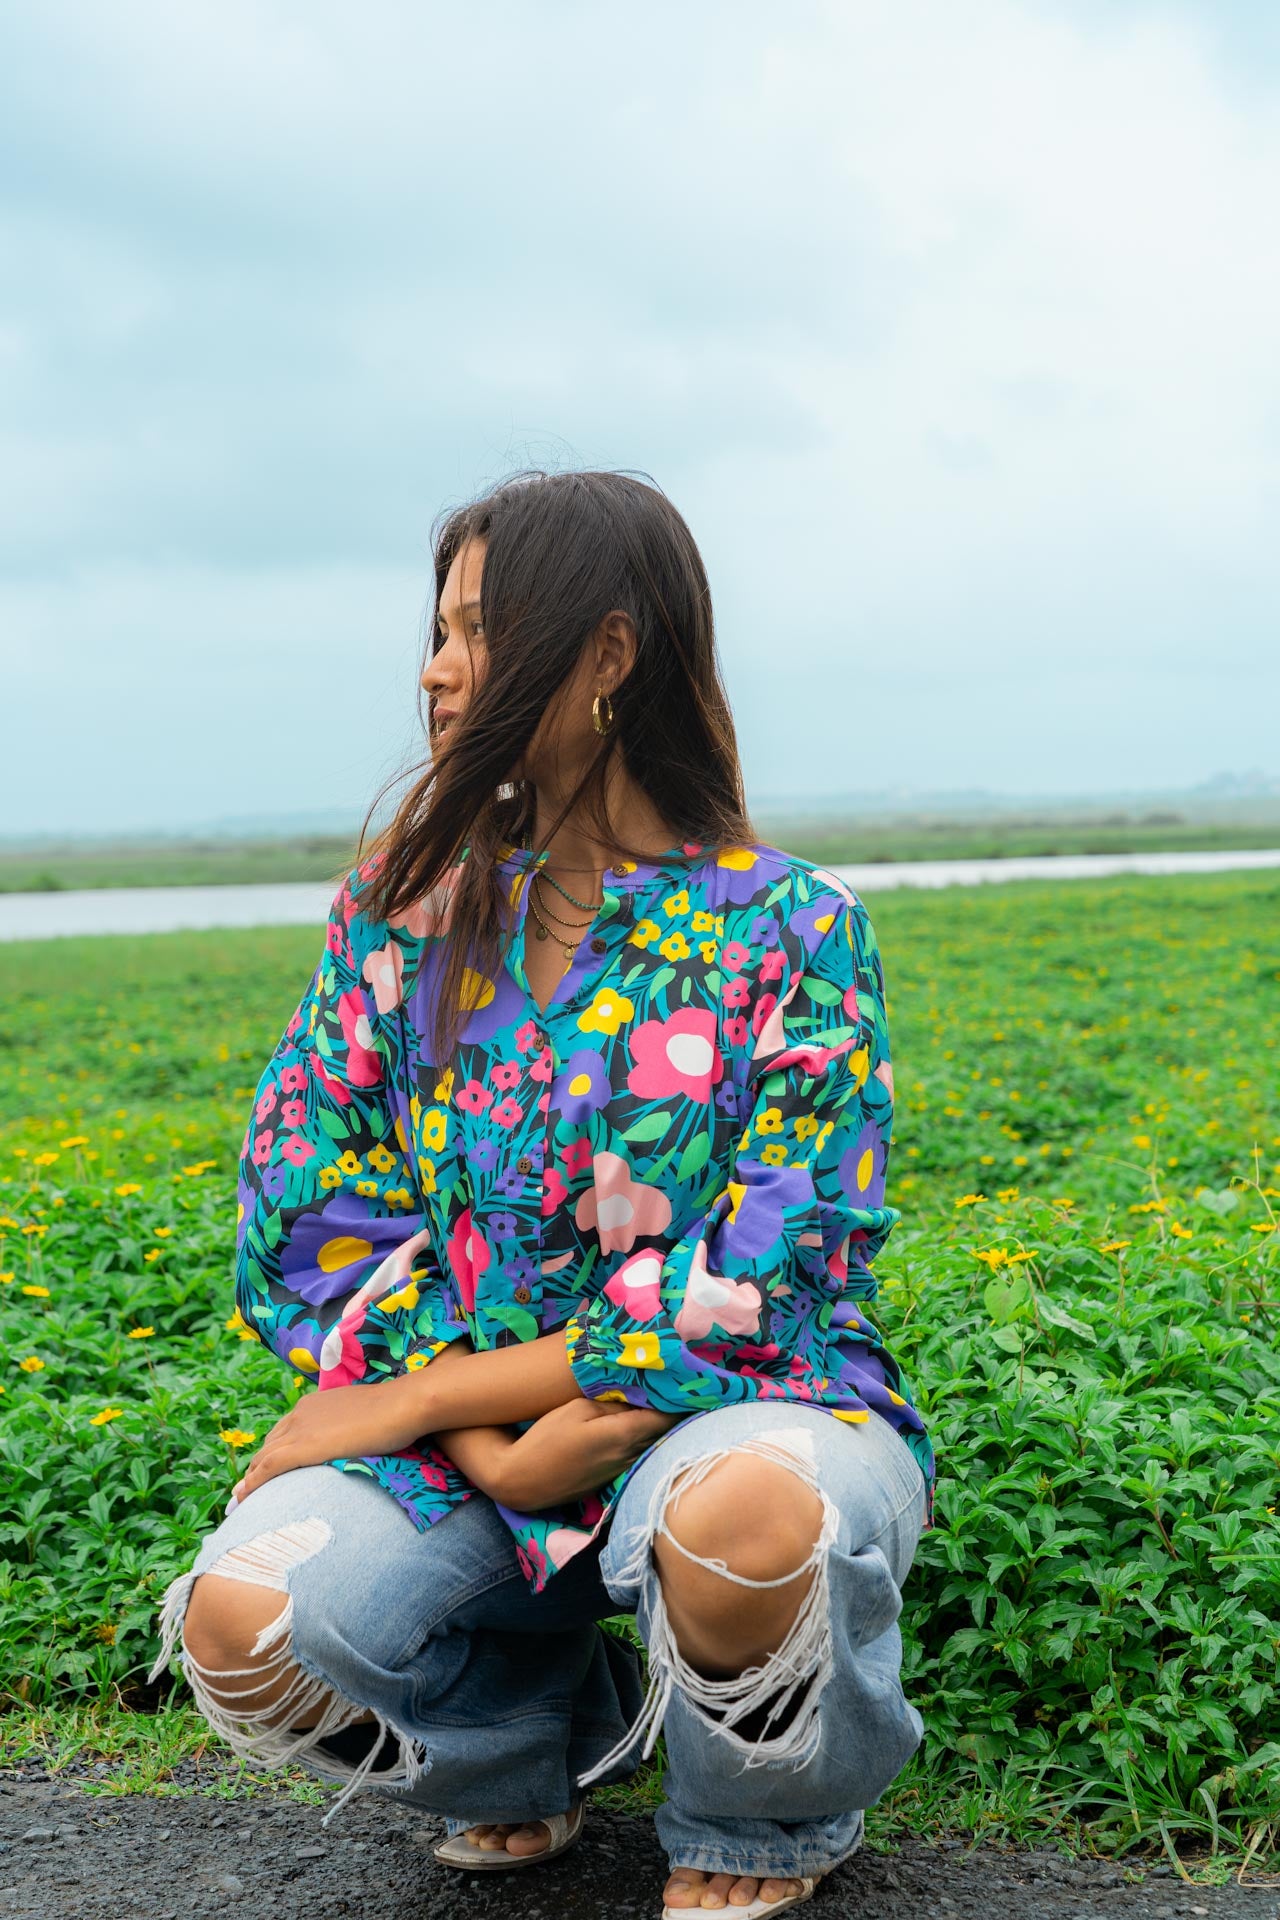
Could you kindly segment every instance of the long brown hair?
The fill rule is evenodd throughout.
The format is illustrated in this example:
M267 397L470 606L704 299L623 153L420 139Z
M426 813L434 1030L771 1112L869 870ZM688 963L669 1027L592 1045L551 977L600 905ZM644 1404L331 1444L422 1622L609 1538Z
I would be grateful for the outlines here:
M450 512L433 532L435 587L427 655L443 644L437 621L444 584L456 554L472 538L485 543L479 600L489 663L436 764L427 763L372 846L381 857L360 903L363 913L390 923L439 884L466 849L453 892L450 927L429 1036L438 1064L449 1060L462 1025L465 969L491 978L500 964L512 913L509 888L495 864L501 849L533 833L535 795L528 782L513 780L513 769L607 613L620 608L633 620L638 644L632 670L611 697L616 721L535 853L540 851L576 805L607 844L640 861L645 857L606 816L604 779L614 753L682 839L713 851L757 838L747 811L732 715L719 669L708 579L689 526L660 489L621 472L526 469ZM362 842L380 793L361 824Z

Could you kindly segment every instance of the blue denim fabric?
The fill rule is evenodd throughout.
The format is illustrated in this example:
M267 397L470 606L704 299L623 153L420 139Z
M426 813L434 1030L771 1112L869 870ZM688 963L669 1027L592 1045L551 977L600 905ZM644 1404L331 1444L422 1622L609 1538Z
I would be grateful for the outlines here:
M682 1422L645 1458L623 1491L605 1544L584 1550L534 1596L515 1561L513 1536L487 1498L478 1494L422 1534L374 1481L319 1465L275 1477L240 1503L202 1543L191 1569L170 1587L171 1631L178 1632L192 1581L232 1550L277 1529L323 1517L331 1537L287 1568L291 1660L351 1703L373 1709L401 1743L420 1743L425 1768L408 1784L380 1785L378 1770L364 1772L360 1786L446 1817L450 1831L482 1822L521 1822L569 1809L580 1780L622 1743L640 1711L643 1691L638 1655L596 1622L632 1610L647 1645L661 1593L645 1548L671 1472L721 1449L804 1430L817 1483L835 1508L835 1533L828 1555L832 1669L818 1699L818 1742L810 1760L744 1765L750 1746L676 1689L665 1712L666 1800L655 1815L659 1838L673 1866L784 1876L822 1872L858 1848L865 1809L878 1799L923 1738L923 1722L900 1688L900 1595L923 1524L926 1487L906 1444L883 1419L850 1425L816 1409L753 1400ZM324 1780L352 1782L340 1734L335 1748L306 1742L289 1757ZM638 1738L601 1777L623 1779L638 1763ZM385 1773L394 1757L391 1747L373 1757Z

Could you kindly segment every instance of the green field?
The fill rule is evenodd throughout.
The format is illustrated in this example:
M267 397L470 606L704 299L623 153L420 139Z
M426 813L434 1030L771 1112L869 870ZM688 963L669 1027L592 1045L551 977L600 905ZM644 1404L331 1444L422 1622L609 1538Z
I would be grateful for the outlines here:
M1280 846L1280 807L1258 803L1255 811L1234 819L1162 809L1131 813L1081 810L984 818L918 815L891 818L845 819L818 815L760 818L761 838L811 859L834 864L1094 853L1232 850ZM153 886L339 881L356 861L355 837L313 835L295 838L133 840L92 845L71 842L35 848L0 845L0 893Z
M1280 1305L1275 1204L1280 1195L1280 875L1266 873L883 894L871 906L886 965L898 1104L889 1194L904 1214L879 1262L878 1322L905 1366L939 1452L938 1527L923 1538L904 1599L905 1687L926 1720L926 1743L876 1810L870 1831L1061 1832L1103 1847L1211 1852L1222 1876L1252 1848L1251 1872L1280 1865ZM219 1515L237 1474L238 1435L262 1435L299 1389L234 1321L231 1281L234 1164L255 1082L319 956L319 928L0 945L0 1302L6 1338L0 1402L0 1670L7 1751L119 1753L111 1790L166 1786L169 1765L205 1740L180 1686L161 1716L140 1682L154 1654L157 1595Z

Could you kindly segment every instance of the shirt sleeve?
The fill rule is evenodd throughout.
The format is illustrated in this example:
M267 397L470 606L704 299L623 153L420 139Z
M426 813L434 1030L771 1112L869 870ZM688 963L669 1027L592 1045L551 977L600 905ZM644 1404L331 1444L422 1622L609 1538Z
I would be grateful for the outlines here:
M873 1377L898 1382L878 1330L855 1304L877 1292L869 1266L901 1215L882 1201L892 1120L892 1088L882 971L875 937L862 904L846 894L808 912L809 937L784 929L784 977L775 981L776 995L757 992L752 1019L755 1041L744 1090L750 1113L721 1192L669 1250L637 1249L566 1329L567 1352L584 1395L622 1399L666 1412L690 1413L745 1399L771 1397L865 1407L828 1346L865 1342Z
M401 1059L399 993L404 957L383 924L364 919L357 900L369 867L353 870L333 900L317 969L259 1081L240 1153L235 1272L236 1303L241 1319L279 1358L323 1387L390 1378L421 1365L468 1329L451 1285L441 1273L412 1161L396 1081Z

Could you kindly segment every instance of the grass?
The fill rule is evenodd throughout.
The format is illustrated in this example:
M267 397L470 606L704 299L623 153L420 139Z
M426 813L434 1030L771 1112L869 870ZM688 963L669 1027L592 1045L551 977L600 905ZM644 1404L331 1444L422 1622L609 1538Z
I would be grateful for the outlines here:
M846 819L815 816L761 819L763 838L825 863L849 863L952 859L996 859L1019 855L1176 851L1219 851L1280 845L1280 817L1260 801L1256 817L1230 821L1158 810L1141 814L1071 811L979 818L919 815L892 819ZM353 837L313 835L287 839L124 841L93 846L72 842L35 848L0 847L0 892L43 892L67 889L338 881L355 861Z
M904 1600L904 1685L926 1721L926 1743L872 1814L870 1843L904 1831L1058 1838L1126 1856L1203 1857L1205 1877L1280 1869L1280 1292L1277 1264L1280 875L1265 873L881 895L872 906L886 965L898 1098L890 1192L904 1216L879 1261L878 1321L910 1376L939 1452L938 1527L922 1539ZM165 1790L181 1757L210 1762L205 1790L319 1792L302 1774L266 1780L212 1763L217 1746L178 1688L145 1692L158 1594L223 1509L244 1435L262 1435L299 1389L235 1322L230 1291L234 1165L257 1075L315 964L318 928L11 944L0 949L0 1297L6 1339L0 1381L0 1680L6 1753L111 1757L114 1772L98 1791ZM653 1800L653 1773L612 1794L630 1806Z

